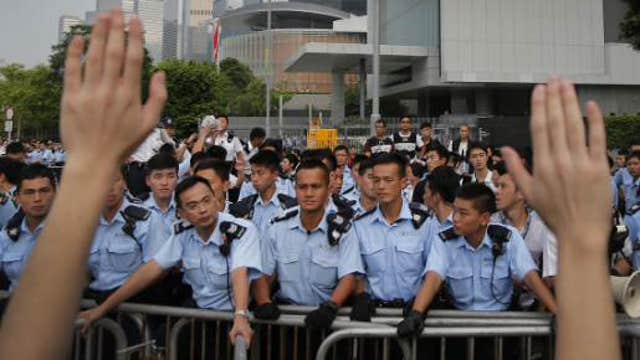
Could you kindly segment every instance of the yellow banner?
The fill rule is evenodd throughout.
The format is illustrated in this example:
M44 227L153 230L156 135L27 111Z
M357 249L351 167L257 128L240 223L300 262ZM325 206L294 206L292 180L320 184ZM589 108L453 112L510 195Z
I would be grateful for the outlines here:
M332 149L338 145L338 133L337 129L312 129L308 131L307 148L312 149L322 149L327 148Z

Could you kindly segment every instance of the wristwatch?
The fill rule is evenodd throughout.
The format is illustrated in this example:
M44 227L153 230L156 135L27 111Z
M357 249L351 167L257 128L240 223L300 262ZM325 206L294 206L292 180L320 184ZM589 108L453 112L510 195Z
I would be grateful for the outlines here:
M234 314L234 318L236 316L240 316L244 317L248 319L249 318L249 314L248 314L247 310L236 310Z

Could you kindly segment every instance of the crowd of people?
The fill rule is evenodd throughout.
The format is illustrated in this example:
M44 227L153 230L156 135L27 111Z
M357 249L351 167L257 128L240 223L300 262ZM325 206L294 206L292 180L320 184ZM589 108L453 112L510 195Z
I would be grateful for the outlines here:
M618 354L607 274L599 268L618 204L607 190L614 189L622 192L632 252L617 251L615 271L633 271L640 217L636 216L640 179L640 152L631 152L612 178L607 172L603 123L595 104L589 105L589 148L572 84L558 78L535 88L532 99L533 152L497 151L471 139L468 126L460 127L460 137L445 146L432 137L430 123L422 123L417 132L410 116L401 118L401 131L388 135L384 119L376 122L376 135L367 141L362 154L353 154L348 148L291 150L256 127L246 148L229 129L229 116L219 115L185 140L177 140L172 122L166 121L154 129L166 97L163 73L152 77L149 102L143 108L134 91L140 87L139 57L141 30L139 19L130 20L128 48L124 48L122 14L117 11L96 20L83 79L80 75L81 38L76 38L70 45L65 76L61 132L66 154L52 143L8 144L0 164L1 202L0 263L12 293L1 335L5 353L19 354L8 341L27 334L18 319L36 306L38 295L59 292L49 300L61 306L30 313L50 333L52 323L77 309L78 284L87 283L83 296L95 299L99 306L79 313L87 327L126 300L234 312L230 341L240 336L251 344L250 310L257 319L279 319L281 303L316 307L304 320L310 330L329 330L341 306L351 305L352 320L369 321L379 308L404 308L403 320L396 326L399 338L420 335L430 308L447 308L476 311L534 310L559 314L559 353L580 356L580 333L599 325L596 344L613 359ZM64 352L64 335L49 334L53 343L20 350L35 353L40 348ZM576 279L576 268L584 272L596 294L594 299L582 299L585 281ZM59 187L50 166L66 161ZM587 320L577 315L584 306L591 309ZM51 282L53 276L66 283L56 290Z

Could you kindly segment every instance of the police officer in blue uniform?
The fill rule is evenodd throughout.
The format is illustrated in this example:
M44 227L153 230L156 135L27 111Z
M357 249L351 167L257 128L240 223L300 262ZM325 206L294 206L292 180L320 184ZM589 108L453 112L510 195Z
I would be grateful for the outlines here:
M162 245L166 242L170 235L159 216L144 207L130 203L125 197L126 186L123 167L121 171L114 175L113 184L106 201L105 207L95 234L89 257L89 268L92 278L87 295L100 303L111 293L124 284L127 280L140 266L149 261Z
M251 181L258 193L246 197L236 203L229 206L229 212L234 216L252 221L257 227L261 234L265 234L270 224L270 220L281 214L281 212L297 205L296 199L278 191L276 184L279 177L279 157L275 152L267 150L261 150L251 157L250 161L252 174Z
M0 233L0 266L10 282L9 291L13 291L17 285L37 240L44 226L44 222L52 204L56 193L54 173L42 164L31 164L22 169L21 180L18 184L17 200L20 206L21 210L14 215Z
M340 195L345 195L354 189L355 185L355 181L353 171L349 166L349 151L346 145L339 145L334 148L333 153L336 160L336 166L342 170L342 186L340 190Z
M22 163L7 157L0 157L0 227L4 227L9 219L14 215L17 210L16 198L16 184L20 179L20 173L25 165Z
M625 205L625 212L629 212L631 208L640 202L640 152L632 152L629 156L627 162L627 167L617 171L613 178L613 182L617 188L622 189L624 195Z
M418 203L408 203L402 196L402 190L406 175L406 160L404 156L395 153L381 154L374 158L373 181L378 199L379 205L372 210L356 217L353 226L353 230L346 235L349 241L352 237L358 240L362 259L365 267L366 279L360 283L352 312L352 320L369 321L372 302L376 306L401 308L407 305L415 296L419 289L422 276L421 272L426 263L431 245L431 239L427 237L425 231L429 214L425 206Z
M440 233L438 237L434 238L430 256L424 269L425 281L412 307L398 327L398 336L405 337L422 333L426 312L444 281L447 290L456 309L476 311L504 311L510 307L513 288L513 280L523 280L532 291L553 313L557 310L555 300L536 272L536 266L520 234L512 227L491 223L491 215L495 210L495 196L492 190L483 184L473 183L462 186L458 191L454 204L454 226Z
M262 269L258 231L252 223L218 211L213 192L208 182L203 178L195 176L182 181L176 188L176 200L182 221L176 223L171 237L154 256L100 306L80 314L89 324L103 316L110 310L151 285L172 268L181 263L184 271L184 281L192 287L195 304L200 308L225 311L234 310L234 320L230 335L231 340L235 341L236 336L243 336L249 344L253 335L248 320L249 283L260 276Z
M378 205L378 201L373 180L373 167L374 163L372 159L365 158L358 163L354 168L357 168L358 177L356 175L356 181L358 190L353 192L357 194L357 197L344 196L349 201L356 201L352 206L355 216L371 211Z
M304 323L311 329L328 329L337 315L337 311L352 294L356 285L356 275L364 273L358 250L357 238L344 236L349 230L351 224L350 213L338 212L327 212L325 205L329 194L329 171L323 163L317 160L306 160L301 163L296 174L296 193L300 205L275 219L263 241L263 271L265 275L257 284L256 299L258 306L254 312L256 318L276 319L279 314L277 306L273 304L269 293L270 283L277 278L280 285L274 301L289 304L319 306L316 310L307 315Z
M151 157L146 165L146 184L151 189L151 193L145 193L143 197L140 196L143 205L160 217L169 234L173 225L177 220L177 209L174 199L174 191L178 182L178 163L174 156L167 153L161 152Z

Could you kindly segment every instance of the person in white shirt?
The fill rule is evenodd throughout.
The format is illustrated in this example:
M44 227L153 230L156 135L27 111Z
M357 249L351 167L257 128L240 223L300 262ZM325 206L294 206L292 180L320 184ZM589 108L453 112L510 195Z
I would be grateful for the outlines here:
M473 171L471 182L475 182L482 183L489 187L492 191L496 192L496 188L492 179L492 171L488 167L488 152L486 147L479 143L472 143L469 147L469 160L471 163Z
M213 145L222 146L227 152L226 161L236 161L239 159L246 163L246 155L239 138L228 131L228 117L225 115L221 115L216 118L219 120L218 128L214 130L213 139Z
M145 140L129 158L129 162L127 166L126 177L127 188L132 195L136 197L141 195L150 191L150 190L146 184L145 175L145 167L146 163L151 157L157 153L162 146L167 143L175 145L173 141L163 128L156 128Z

